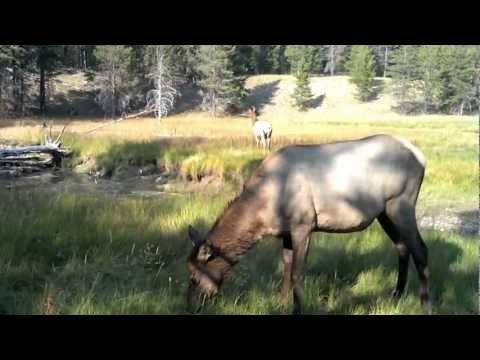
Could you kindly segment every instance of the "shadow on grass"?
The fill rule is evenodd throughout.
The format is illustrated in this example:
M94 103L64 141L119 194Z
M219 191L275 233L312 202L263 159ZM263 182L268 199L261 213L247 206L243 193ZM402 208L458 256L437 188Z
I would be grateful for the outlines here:
M346 314L352 312L354 308L361 306L372 311L380 302L393 308L396 303L390 298L397 280L397 254L388 238L373 249L364 252L357 246L351 247L352 235L346 235L344 239L337 235L329 235L322 239L312 239L306 274L306 292L305 313L315 313L319 314L332 313ZM468 314L476 313L478 305L476 294L478 279L477 267L456 270L456 264L463 260L465 250L456 244L448 241L444 235L434 234L425 238L429 250L431 267L431 279L430 286L434 313L445 314L455 313ZM277 298L281 280L282 268L280 260L280 242L273 238L268 244L261 244L247 256L240 269L233 272L233 280L231 284L225 283L225 303L234 303L241 292L247 292L251 289L267 300L262 309L262 313L275 314L290 313L291 307L280 307L272 298ZM404 297L409 296L414 304L413 313L419 311L419 284L416 270L412 261L410 265L409 278ZM326 302L333 290L335 294L330 300L338 303L328 310ZM342 243L337 246L330 246L331 241ZM410 312L408 305L403 311ZM243 306L248 306L246 299ZM216 312L212 307L211 312ZM238 286L239 280L242 286Z
M180 138L173 138L171 139L162 139L151 141L140 142L126 141L112 143L105 152L98 155L96 159L97 167L103 170L107 177L112 176L115 170L122 166L143 166L152 165L159 168L158 170L162 171L170 164L174 166L184 159L196 153L198 145L205 143L207 139L199 138L190 138L186 139Z
M307 104L307 108L311 108L314 109L320 107L323 103L325 99L326 95L324 94L322 94L310 100Z
M460 220L459 224L458 224L456 232L462 234L470 236L472 240L478 240L479 230L479 209L476 210L464 211L457 214Z
M269 82L259 85L253 88L246 101L247 105L255 105L259 111L262 111L265 106L271 104L276 92L278 91L279 87L280 80L277 80Z
M370 97L369 97L368 101L372 101L377 100L382 93L383 93L385 86L385 80L383 79L374 79L372 88L371 89Z

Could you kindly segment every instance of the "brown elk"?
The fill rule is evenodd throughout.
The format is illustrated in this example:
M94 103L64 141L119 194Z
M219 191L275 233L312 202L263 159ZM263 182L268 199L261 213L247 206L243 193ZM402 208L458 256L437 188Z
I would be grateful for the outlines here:
M415 207L425 172L425 160L421 152L406 140L386 135L377 135L357 140L318 145L296 145L283 148L265 159L247 181L241 194L228 205L205 237L189 226L189 236L195 245L188 260L189 284L187 296L188 305L192 306L196 304L200 295L215 295L229 271L256 242L265 236L274 235L283 241L283 280L281 293L284 299L293 291L294 313L301 313L304 294L302 281L311 232L348 233L364 230L376 219L393 242L399 253L398 278L393 296L397 298L402 295L406 284L410 254L415 264L420 281L420 302L426 309L430 309L428 283L427 248L417 228Z

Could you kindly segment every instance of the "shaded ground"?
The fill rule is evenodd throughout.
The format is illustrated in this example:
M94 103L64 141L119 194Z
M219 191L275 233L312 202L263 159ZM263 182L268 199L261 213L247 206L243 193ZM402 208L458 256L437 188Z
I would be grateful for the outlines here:
M177 179L175 175L166 173L142 174L142 168L130 167L117 172L111 179L100 178L97 173L83 174L77 174L70 171L50 171L18 177L0 177L0 189L13 190L31 189L35 187L35 191L41 191L55 193L73 193L86 196L99 194L114 197L134 196L143 197L182 196L191 193L205 192L213 195L226 188L219 179L212 176L205 177L198 181L184 181Z
M98 117L103 117L103 111L95 101L95 95L92 91L80 90L69 90L66 94L62 93L55 95L52 102L49 105L49 116L61 116L69 118L75 118L79 116Z

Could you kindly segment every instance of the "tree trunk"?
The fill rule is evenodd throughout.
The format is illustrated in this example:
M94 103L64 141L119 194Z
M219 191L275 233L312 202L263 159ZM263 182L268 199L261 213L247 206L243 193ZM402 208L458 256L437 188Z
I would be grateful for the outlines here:
M329 66L330 76L334 76L335 75L336 59L336 46L334 45L330 45L329 48L329 56L328 54L329 60Z
M112 66L111 84L112 88L111 89L112 93L111 106L112 118L114 118L116 113L116 108L115 104L116 96L116 80L115 75L116 77L115 70L115 65Z
M83 67L83 48L84 47L80 46L78 48L78 60L77 66L80 71Z
M161 100L163 95L162 92L162 85L163 61L163 55L160 54L160 49L157 45L156 51L157 61L157 89L159 93L156 100L156 106L157 118L159 121L162 116L161 107Z
M13 107L15 114L18 112L18 93L17 80L17 76L18 70L16 66L13 66L12 79L12 93L14 102Z
M20 91L19 95L20 109L20 113L22 117L24 116L25 112L24 99L25 89L24 82L24 78L23 74L24 73L20 74Z
M87 48L85 47L84 46L82 50L83 56L83 68L85 72L87 69Z
M388 63L388 46L386 46L385 49L384 67L384 71L383 78L386 78Z
M45 100L45 86L45 71L44 66L41 62L40 67L40 79L39 98L39 102L40 112L43 116L44 115L46 111Z
M0 105L2 100L2 96L3 80L3 76L2 69L0 69Z
M215 93L216 92L212 91L212 97L211 95L212 103L213 117L216 117L216 100Z

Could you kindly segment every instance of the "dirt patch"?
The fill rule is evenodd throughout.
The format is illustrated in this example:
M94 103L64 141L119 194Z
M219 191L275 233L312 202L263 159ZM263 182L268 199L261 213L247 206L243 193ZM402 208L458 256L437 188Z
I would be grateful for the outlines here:
M451 232L460 234L466 236L477 237L479 234L479 209L463 210L448 208L433 208L424 210L418 217L418 221L420 228L445 232Z

